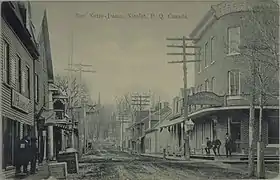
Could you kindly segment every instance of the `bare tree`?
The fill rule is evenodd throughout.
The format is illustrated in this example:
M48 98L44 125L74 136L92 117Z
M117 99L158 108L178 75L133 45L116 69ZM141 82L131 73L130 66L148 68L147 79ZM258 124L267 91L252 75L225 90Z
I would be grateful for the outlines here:
M66 93L69 98L69 103L71 107L79 106L81 102L81 100L83 100L87 102L91 102L91 98L90 97L89 92L86 85L78 83L77 78L72 78L74 79L70 82L68 77L66 76L57 75L55 79L55 83L62 91Z

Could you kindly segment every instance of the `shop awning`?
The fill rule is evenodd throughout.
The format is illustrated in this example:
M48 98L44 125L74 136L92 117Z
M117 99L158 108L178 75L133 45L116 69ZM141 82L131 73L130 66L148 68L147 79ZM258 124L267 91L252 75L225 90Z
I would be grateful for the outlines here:
M165 121L158 127L162 128L167 127L178 124L184 122L184 118L185 117L181 116L180 117L170 121L170 120Z

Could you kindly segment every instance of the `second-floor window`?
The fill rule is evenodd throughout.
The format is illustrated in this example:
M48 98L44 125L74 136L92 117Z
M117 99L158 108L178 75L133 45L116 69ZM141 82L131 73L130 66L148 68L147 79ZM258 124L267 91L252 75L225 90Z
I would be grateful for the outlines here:
M37 74L36 73L34 77L35 81L35 101L38 102L39 102L39 78Z
M176 100L176 113L180 112L179 111L179 102L180 101Z
M214 92L215 88L215 77L212 77L211 84L211 91Z
M228 54L234 54L239 53L240 37L240 27L231 27L227 29L228 33L227 31L228 41Z
M46 106L46 87L44 83L43 86L43 106Z
M25 79L26 81L25 86L26 84L26 88L25 91L26 89L26 94L29 99L31 94L30 89L30 69L27 65L26 67L26 75Z
M212 64L215 60L214 57L215 50L215 47L216 43L215 45L216 39L213 35L213 37L211 37L211 41L209 42L211 42L210 47L211 49L210 54L211 52L210 56L210 60Z
M205 91L209 91L209 81L208 78L205 82Z
M208 52L208 41L205 45L204 50L204 67L208 67L208 60L209 59L208 55L209 57Z
M21 75L22 77L21 63L21 59L18 55L16 61L16 77L15 75L16 81L16 85L17 91L21 93L22 89L22 79Z
M4 69L3 71L4 75L3 73L4 81L5 83L10 84L10 54L9 52L10 48L8 43L4 40L3 43L3 65Z
M228 74L228 81L229 95L240 95L240 72L238 71L229 71Z

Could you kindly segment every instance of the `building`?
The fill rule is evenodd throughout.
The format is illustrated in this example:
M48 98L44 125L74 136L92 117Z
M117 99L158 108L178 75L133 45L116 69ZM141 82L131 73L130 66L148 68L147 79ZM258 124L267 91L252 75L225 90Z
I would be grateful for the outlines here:
M195 64L195 86L190 93L188 100L189 108L189 117L195 123L194 128L191 134L191 148L194 153L204 153L203 148L206 143L206 136L212 140L216 138L220 139L224 147L224 138L226 133L230 134L235 144L233 149L234 153L241 154L247 154L249 145L249 132L250 94L254 86L252 83L253 77L250 70L255 65L256 78L261 77L266 78L265 83L260 84L260 81L256 80L256 111L255 116L256 122L254 126L258 132L259 126L258 124L260 111L259 94L261 89L264 98L263 115L263 140L265 143L267 152L275 154L278 149L279 143L279 103L277 99L279 96L278 89L279 85L278 68L276 64L278 57L272 53L277 53L278 49L270 53L273 48L273 41L279 42L278 32L280 27L265 25L268 22L275 25L272 21L278 22L279 15L279 11L271 11L271 9L279 9L276 4L271 1L241 1L240 0L223 2L212 7L191 33L189 38L196 39L193 44L200 47L197 51L196 59L202 60ZM221 148L221 154L225 154L224 148ZM260 51L268 55L260 54ZM260 11L253 11L254 8ZM261 49L264 45L266 48Z
M158 125L157 129L159 129L160 134L159 136L160 152L163 153L163 149L167 149L166 150L167 155L181 155L184 150L184 139L185 125L189 124L192 122L184 122L183 109L183 90L182 88L179 94L179 95L173 98L172 107L172 111L164 121L159 124Z
M1 68L1 92L2 96L1 100L2 118L1 116L2 130L3 143L2 150L2 157L3 157L0 169L5 171L14 165L15 140L21 138L26 135L30 135L34 133L32 130L34 126L34 91L33 87L34 83L34 62L38 60L39 55L32 31L32 24L30 20L30 9L22 2L3 2L1 5L1 45L2 49L1 60L2 65Z
M144 130L149 127L147 120L149 120L150 111L148 110L143 110L141 111L137 111L136 113L136 117L134 123L131 124L128 128L130 131L131 139L130 137L131 147L132 151L140 153L143 153L144 151L144 142L145 132Z
M49 117L43 115L49 115L46 113L42 113L49 110L49 84L54 83L53 72L51 52L50 46L50 42L48 29L47 14L45 10L37 40L38 44L38 49L40 56L37 61L34 62L35 67L34 74L34 84L35 118L36 130L36 135L38 138L38 143L40 155L40 160L47 159L46 151L44 154L44 150L47 143L44 143L47 138L47 127L45 127L45 119Z
M154 114L152 114L151 121L151 127L145 130L145 153L150 153L155 154L162 153L163 151L163 147L165 147L166 140L166 136L164 136L160 128L159 127L162 123L170 119L168 119L172 113L172 110L167 102L162 102L164 103L159 103Z

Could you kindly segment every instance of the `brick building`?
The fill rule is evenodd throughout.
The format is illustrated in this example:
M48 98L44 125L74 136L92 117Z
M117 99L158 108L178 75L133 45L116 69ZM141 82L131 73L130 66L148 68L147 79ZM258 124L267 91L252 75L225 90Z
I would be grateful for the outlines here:
M266 153L278 154L279 138L279 95L278 91L279 83L278 47L275 43L279 42L278 33L279 30L277 25L279 16L278 7L273 1L249 0L233 1L223 2L211 8L191 33L190 38L195 40L193 44L199 47L196 51L196 59L202 61L195 63L195 85L187 90L188 96L188 118L192 121L184 122L183 111L183 91L181 88L181 94L173 99L173 112L171 117L160 125L161 131L160 136L165 136L167 142L165 147L168 154L179 154L184 147L183 134L185 131L185 125L195 123L190 134L190 144L191 152L197 154L205 154L204 150L207 136L211 141L215 138L220 139L222 143L221 154L225 154L224 142L226 133L230 134L235 143L233 153L248 154L249 134L249 127L250 93L253 87L251 74L252 65L255 65L256 79L255 84L256 90L255 94L256 98L255 127L258 133L259 110L260 108L259 100L261 91L265 101L263 104L263 139L266 145ZM259 77L266 79L260 83Z
M259 121L259 89L263 89L266 100L264 104L263 117L263 139L268 149L279 145L279 117L278 113L279 105L277 98L279 96L278 91L279 83L277 63L278 58L269 52L273 48L272 39L278 42L278 26L263 25L267 22L277 21L279 17L279 12L274 10L278 9L276 4L271 1L239 1L222 2L211 8L190 35L190 38L198 39L193 43L201 48L196 51L201 54L195 57L202 61L195 63L195 87L193 88L188 100L190 112L189 116L195 124L194 128L191 135L191 147L194 152L199 153L203 153L203 147L206 143L206 136L212 140L215 138L219 138L224 146L224 138L226 133L230 134L235 143L233 151L237 153L247 153L249 140L249 114L250 94L253 86L251 72L252 62L254 63L256 71L255 77L259 75L266 79L262 85L256 79L256 111L255 116L257 122ZM266 49L255 49L265 45ZM225 154L225 149L221 148L221 153ZM269 33L269 37L262 33ZM258 123L254 126L258 130ZM253 11L255 8L261 11ZM269 54L266 58L263 54ZM269 10L270 15L266 14ZM255 47L250 49L251 45ZM278 50L274 49L276 54Z
M16 139L21 138L26 135L32 133L31 128L34 124L34 88L33 90L34 79L33 75L34 71L34 63L38 58L39 56L31 29L32 25L31 25L29 13L30 9L26 8L23 2L3 2L1 5L1 63L1 92L2 96L1 101L2 117L2 135L3 139L2 154L3 160L1 164L3 169L7 170L9 167L14 165L15 155L14 157L15 143Z

